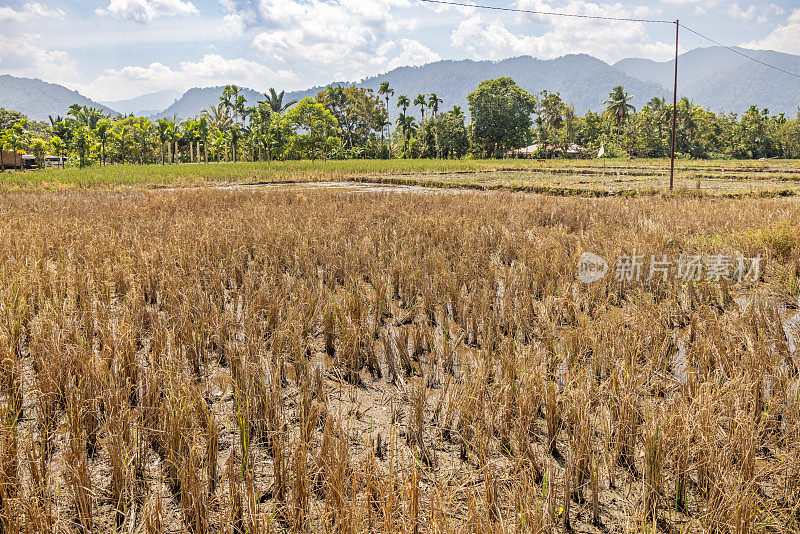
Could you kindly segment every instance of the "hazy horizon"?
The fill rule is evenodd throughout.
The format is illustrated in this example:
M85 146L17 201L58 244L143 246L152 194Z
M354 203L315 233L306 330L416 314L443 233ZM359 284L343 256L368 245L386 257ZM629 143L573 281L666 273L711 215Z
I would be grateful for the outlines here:
M671 25L623 23L526 15L428 4L414 0L217 0L99 0L91 2L37 0L0 3L0 21L5 26L0 42L8 52L0 56L0 73L58 83L97 101L121 101L165 90L182 92L193 87L206 87L233 83L263 91L272 86L290 90L305 89L335 81L356 81L403 66L416 66L444 59L497 60L526 54L541 60L585 52L610 64L629 56L664 61L674 53L674 31ZM676 19L723 43L800 54L800 8L788 0L763 3L683 0L600 3L583 1L504 0L491 5L582 14ZM681 52L711 44L686 33L681 37Z

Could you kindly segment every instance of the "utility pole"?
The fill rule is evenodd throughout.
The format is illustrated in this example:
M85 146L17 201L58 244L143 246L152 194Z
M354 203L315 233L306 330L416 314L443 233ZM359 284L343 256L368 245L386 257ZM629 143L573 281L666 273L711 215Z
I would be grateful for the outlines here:
M674 92L673 97L672 124L671 157L670 180L669 188L673 191L674 183L675 151L676 137L677 96L678 63L678 46L679 26L680 28L679 20L675 20L676 29L675 52Z

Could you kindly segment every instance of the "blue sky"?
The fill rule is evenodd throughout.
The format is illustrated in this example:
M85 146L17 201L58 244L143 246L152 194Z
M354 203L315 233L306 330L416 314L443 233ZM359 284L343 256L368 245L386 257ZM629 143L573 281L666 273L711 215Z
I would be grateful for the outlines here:
M39 78L65 85L97 100L118 100L167 89L181 91L192 87L235 83L264 91L267 87L298 89L332 81L353 81L406 65L418 65L441 59L499 59L527 54L546 60L571 53L587 53L611 63L625 57L645 57L657 60L669 59L674 50L674 26L637 23L610 23L572 18L549 17L426 4L417 0L104 0L82 1L0 1L0 73ZM612 2L576 0L485 0L484 4L569 13L673 20L680 17L681 22L721 42L800 54L800 6L797 1L780 0L724 2L717 0L621 0ZM710 44L685 33L680 44L683 51Z

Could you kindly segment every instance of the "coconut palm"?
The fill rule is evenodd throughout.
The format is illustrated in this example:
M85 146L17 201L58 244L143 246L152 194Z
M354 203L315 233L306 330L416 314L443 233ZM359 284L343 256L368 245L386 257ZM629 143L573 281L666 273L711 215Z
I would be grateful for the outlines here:
M200 116L207 118L209 123L213 128L220 129L227 128L227 122L229 118L226 113L225 105L221 103L216 106L212 106L203 110Z
M454 105L452 110L448 112L453 116L457 118L462 118L465 116L463 112L462 107L457 105Z
M266 100L258 102L267 104L273 113L282 113L292 106L297 103L297 100L291 100L285 103L284 104L285 91L282 90L279 94L274 88L270 88L268 93L263 93Z
M671 118L671 108L667 106L664 98L654 97L648 102L647 106L652 111L654 119L658 128L658 139L660 144L662 138L663 126L668 123Z
M623 86L618 86L613 88L609 95L609 99L603 103L608 106L605 112L608 117L617 125L617 136L619 136L620 128L626 121L630 113L636 113L635 107L628 102L634 97L624 91Z

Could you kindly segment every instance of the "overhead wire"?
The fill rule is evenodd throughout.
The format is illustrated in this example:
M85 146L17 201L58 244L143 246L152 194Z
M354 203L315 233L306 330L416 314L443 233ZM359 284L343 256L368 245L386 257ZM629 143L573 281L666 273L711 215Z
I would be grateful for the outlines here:
M507 12L511 12L549 16L554 16L611 21L634 22L665 24L677 24L692 33L714 44L754 62L800 79L800 74L797 74L753 57L740 51L735 48L723 44L677 21L673 21L653 19L637 18L616 17L593 15L586 15L554 12L497 6L493 6L446 0L419 0L425 3L482 9Z
M490 6L474 4L443 0L420 0L429 3L453 6L476 8L510 12L566 17L615 21L640 22L674 24L676 21L615 17L591 15L571 14L566 13L542 11L496 6Z
M681 27L694 34L702 38L707 40L716 45L764 66L771 68L791 76L798 78L800 78L800 75L786 70L780 67L768 63L746 54L735 48L723 44L683 24L680 24Z

